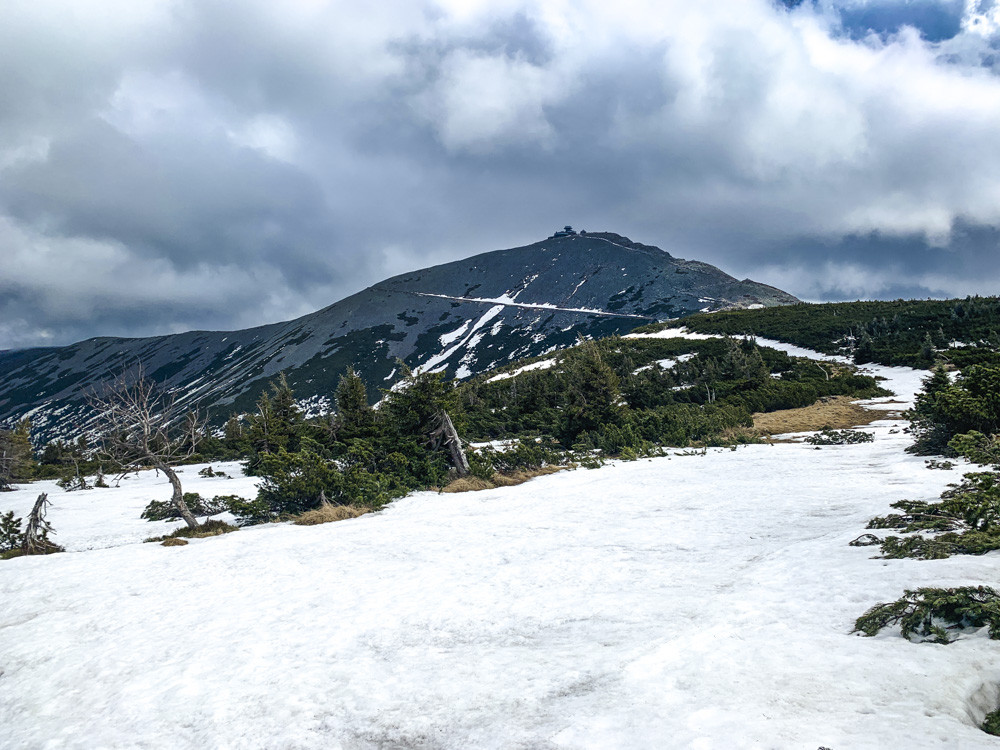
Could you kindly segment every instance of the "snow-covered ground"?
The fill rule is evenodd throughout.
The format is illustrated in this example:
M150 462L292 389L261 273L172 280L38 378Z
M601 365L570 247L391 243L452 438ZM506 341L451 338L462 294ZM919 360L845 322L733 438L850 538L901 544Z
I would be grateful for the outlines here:
M850 635L854 619L874 603L897 598L905 588L995 583L1000 562L996 555L929 561L871 559L872 549L847 547L869 520L900 498L934 498L959 472L930 470L903 450L908 441L897 420L871 424L875 443L817 449L803 444L757 445L558 473L515 487L458 495L417 493L372 516L318 527L261 526L175 548L130 543L82 552L0 562L0 746L11 748L645 748L993 748L1000 742L975 726L1000 702L1000 649L981 632L950 645L910 644L891 631L872 639ZM84 523L72 520L72 503L89 502L88 512L124 529L155 488L155 479L128 480L99 504L77 493L58 496L50 518L68 547L86 549ZM190 469L184 478L201 494L227 494L240 480L195 480ZM907 399L920 375L876 368ZM24 506L37 488L0 496L0 510ZM141 523L119 540L130 541L164 525Z
M54 479L21 486L17 491L0 494L0 512L14 511L16 517L27 518L39 493L46 492L51 505L47 517L57 533L51 538L71 552L75 552L141 542L146 538L163 535L183 525L183 521L150 523L139 516L151 500L168 501L171 496L171 489L164 476L153 470L127 474L117 485L112 475L105 477L109 487L80 491L66 492L57 486ZM241 462L216 462L211 464L183 466L177 469L185 493L196 492L208 499L218 495L236 495L250 499L255 498L257 477L244 477ZM225 473L225 477L199 477L198 472L210 465L216 473ZM228 521L228 514L216 517Z

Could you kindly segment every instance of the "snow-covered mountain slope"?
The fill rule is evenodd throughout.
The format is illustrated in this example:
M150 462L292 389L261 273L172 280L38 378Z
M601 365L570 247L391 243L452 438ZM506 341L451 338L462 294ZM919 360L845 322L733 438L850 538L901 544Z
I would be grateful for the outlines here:
M0 746L15 748L710 748L993 748L997 741L975 726L1000 700L1000 653L983 632L963 634L953 645L910 644L891 631L870 639L850 634L855 618L876 602L893 600L909 587L995 584L1000 570L998 554L933 561L871 559L872 549L846 545L895 499L934 499L959 472L930 470L903 450L909 441L897 420L870 424L874 443L816 449L804 444L756 445L562 472L513 487L460 495L417 493L374 515L320 527L261 526L175 548L138 544L0 563ZM88 510L115 525L116 504L141 506L160 487L131 479ZM87 531L69 520L71 505L89 500L75 493L55 495L50 519L68 547L84 550ZM904 403L911 399L921 374L901 368L873 368ZM37 487L0 495L0 510L28 507Z
M579 337L624 333L652 321L734 306L789 304L797 300L784 292L749 280L739 281L708 264L677 259L663 251L610 233L557 237L520 248L497 251L395 277L295 321L234 332L195 332L142 339L97 338L60 348L0 353L0 424L30 414L38 437L47 438L78 433L86 411L83 394L106 378L141 363L147 375L179 393L182 406L200 403L220 419L231 411L248 411L269 380L284 370L297 394L314 412L324 410L345 367L354 366L365 379L374 398L398 376L396 357L415 368L444 371L450 376L467 377L511 361L574 344Z

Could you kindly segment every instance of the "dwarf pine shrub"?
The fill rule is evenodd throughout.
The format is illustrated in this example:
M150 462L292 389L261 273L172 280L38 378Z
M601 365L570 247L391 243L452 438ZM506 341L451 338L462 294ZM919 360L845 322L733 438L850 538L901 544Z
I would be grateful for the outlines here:
M20 548L21 542L23 538L23 532L21 528L22 519L14 517L13 511L10 511L0 517L0 553L9 551Z
M239 530L239 527L228 524L220 520L208 520L194 528L183 526L168 534L155 537L146 538L145 542L164 542L171 539L190 538L203 538L217 536Z
M928 537L918 534L907 537L888 536L882 542L881 554L888 558L942 559L954 554L982 554L1000 548L1000 474L993 472L972 472L964 475L962 483L952 484L935 502L903 500L891 505L902 512L874 518L868 524L868 529L897 529L905 533L928 532L936 535Z
M990 639L1000 639L1000 594L989 586L945 588L922 588L905 591L904 596L894 602L876 604L855 621L855 631L867 636L874 636L884 628L899 625L902 637L914 642L929 641L942 644L951 643L954 639L949 630L989 626Z
M873 434L857 430L847 429L837 431L829 428L825 428L818 433L807 437L805 441L810 444L819 446L824 445L839 445L856 444L873 442L874 438Z
M985 732L992 735L1000 736L1000 707L998 709L986 715L983 722L980 727Z
M199 493L187 492L183 494L183 500L194 517L209 517L225 512L229 509L229 500L235 496L216 496L210 499L203 499ZM181 519L181 514L171 501L151 501L143 511L140 517L150 521L167 521Z

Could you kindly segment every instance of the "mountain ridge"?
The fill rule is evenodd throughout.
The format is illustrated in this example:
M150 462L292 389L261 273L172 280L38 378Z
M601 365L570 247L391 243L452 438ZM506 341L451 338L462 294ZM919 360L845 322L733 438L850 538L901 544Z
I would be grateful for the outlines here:
M348 366L359 370L373 396L398 378L397 358L418 371L440 371L451 377L466 378L508 362L571 345L582 338L626 333L637 326L705 311L796 303L798 299L767 284L737 279L704 262L683 259L615 233L603 232L552 237L521 247L484 252L464 259L399 274L299 318L235 331L194 331L141 338L95 337L67 346L0 352L0 424L31 416L37 433L46 438L67 436L86 422L84 394L123 369L140 363L148 376L177 393L179 406L209 406L216 417L251 409L262 388L280 372L285 372L296 393L314 412L328 409L336 381Z

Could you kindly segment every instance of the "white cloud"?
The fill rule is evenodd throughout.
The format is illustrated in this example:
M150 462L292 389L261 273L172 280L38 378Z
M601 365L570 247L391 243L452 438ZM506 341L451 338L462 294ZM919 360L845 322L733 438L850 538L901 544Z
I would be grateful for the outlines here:
M792 246L800 237L835 242L846 235L920 238L932 247L953 248L956 226L1000 226L1000 65L996 51L1000 6L988 0L968 0L959 35L931 44L912 27L859 39L843 32L837 8L878 6L908 12L899 0L829 0L788 12L769 0L627 0L614 4L596 0L390 0L373 4L310 0L232 4L218 0L143 0L139 2L37 0L7 9L0 31L0 227L12 247L55 259L45 268L18 250L0 275L2 289L60 290L68 302L34 318L37 330L59 331L79 298L76 332L98 306L110 316L142 303L120 281L151 289L160 277L165 299L200 300L204 325L263 322L327 304L388 273L541 237L563 223L643 233L635 238L740 270L798 294L823 293L825 272L843 274L841 289L869 295L893 286L886 273L926 289L962 291L972 274L931 253L916 259L883 242L877 273L858 258L829 269L807 256L783 277L759 248ZM258 305L260 279L282 279ZM106 265L106 272L86 274L80 258ZM742 250L756 247L752 264Z
M418 106L433 124L445 146L456 150L489 151L496 147L524 143L546 147L555 134L545 115L544 106L558 103L566 94L557 71L547 70L523 60L499 56L485 56L458 49L442 62L441 77L432 90L420 98Z

